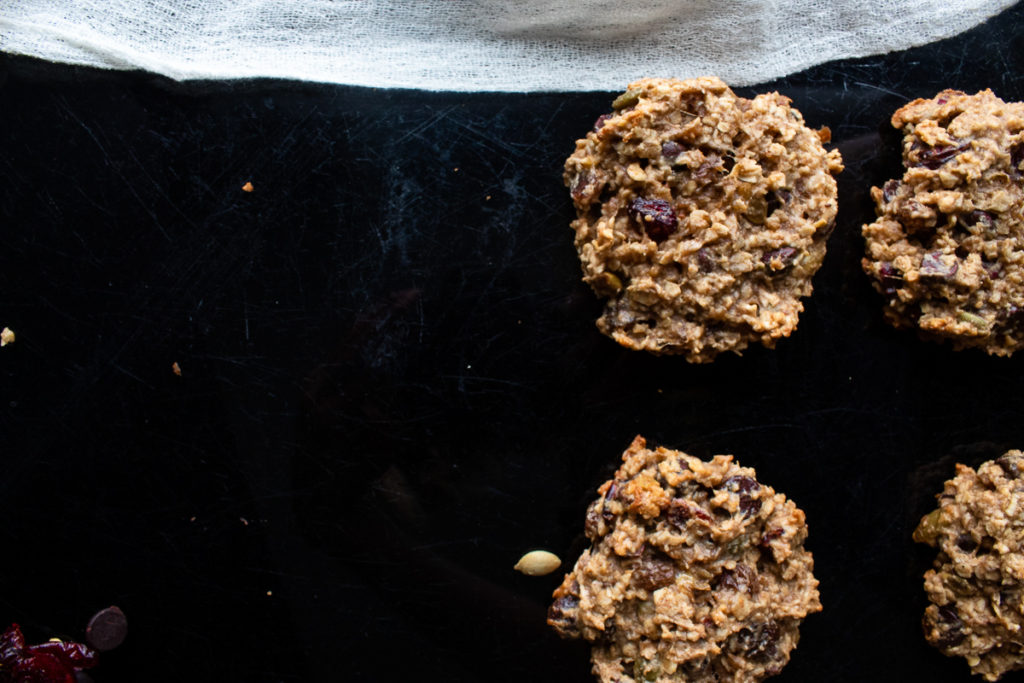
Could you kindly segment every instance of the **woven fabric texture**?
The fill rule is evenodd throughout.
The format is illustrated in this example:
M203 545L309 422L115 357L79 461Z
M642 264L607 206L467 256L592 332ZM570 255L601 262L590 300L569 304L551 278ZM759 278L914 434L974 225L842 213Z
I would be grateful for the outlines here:
M271 77L372 86L465 91L614 90L639 77L717 75L733 85L756 84L834 59L865 56L914 46L961 33L1014 3L1010 0L243 0L6 0L0 4L0 50L61 62L117 69L144 69L178 80Z

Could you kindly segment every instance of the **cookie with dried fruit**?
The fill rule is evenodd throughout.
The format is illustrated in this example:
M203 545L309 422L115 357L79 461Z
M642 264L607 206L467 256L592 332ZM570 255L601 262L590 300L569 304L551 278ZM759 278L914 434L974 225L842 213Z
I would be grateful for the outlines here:
M878 218L862 228L867 250L861 265L885 300L884 316L895 327L916 329L926 339L951 341L955 349L978 348L992 355L1009 356L1024 344L1024 103L1006 103L987 89L974 95L947 89L931 99L917 99L896 111L890 123L902 133L903 176L870 189Z
M925 575L924 586L930 602L924 614L923 627L927 641L948 656L964 656L973 673L994 682L1007 672L1024 669L1024 495L1024 453L1012 449L995 460L983 463L976 470L961 464L956 465L956 476L945 483L943 491L938 497L939 507L923 518L914 533L914 540L936 547L939 551L932 568Z
M585 531L592 544L555 592L547 621L563 636L591 641L593 673L603 683L758 681L781 672L799 639L798 625L806 615L821 610L811 554L803 547L807 532L804 513L785 496L758 482L753 469L738 466L731 456L717 455L709 462L666 448L649 449L639 435L624 453L622 467L597 492L601 495L587 509Z
M740 352L753 342L773 347L777 340L793 333L803 308L801 298L812 294L811 278L821 266L837 209L835 174L843 169L839 152L823 149L830 133L810 130L786 97L773 92L748 99L737 96L718 78L706 77L688 80L648 79L637 81L612 103L613 113L602 115L566 162L564 177L578 215L572 226L585 280L607 302L597 328L624 346L660 354L679 354L694 362L707 362L723 351Z

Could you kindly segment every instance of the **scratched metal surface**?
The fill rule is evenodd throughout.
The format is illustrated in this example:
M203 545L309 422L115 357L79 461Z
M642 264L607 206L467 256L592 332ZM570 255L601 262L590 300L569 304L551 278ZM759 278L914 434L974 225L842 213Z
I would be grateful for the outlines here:
M560 577L526 578L510 570L522 552L544 546L571 563L581 549L584 508L634 434L702 456L731 452L807 511L825 611L806 620L800 647L779 681L968 681L967 666L928 649L920 634L921 581L930 553L911 544L910 532L957 460L973 464L1023 443L1022 363L925 344L883 325L877 300L859 269L859 226L873 215L866 188L887 178L895 158L878 131L899 104L945 87L992 88L1005 99L1024 99L1024 10L1020 7L957 39L895 55L827 65L767 86L789 94L812 125L829 125L845 159L838 227L797 333L774 351L756 350L699 367L622 351L592 327L600 306L580 280L559 167L577 138L608 105L611 94L459 95L276 83L176 85L137 74L96 73L6 58L0 79L0 324L16 330L17 342L0 350L0 540L0 622L20 621L31 638L79 637L90 614L112 603L125 609L131 628L124 646L103 656L94 681L183 680L294 681L589 681L586 646L559 641L544 625L546 602Z

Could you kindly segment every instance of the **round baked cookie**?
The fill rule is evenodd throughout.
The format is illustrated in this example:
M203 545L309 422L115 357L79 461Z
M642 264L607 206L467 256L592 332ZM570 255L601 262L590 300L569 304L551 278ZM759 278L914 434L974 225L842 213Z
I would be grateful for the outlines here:
M739 352L755 341L770 347L796 329L802 298L812 293L811 278L821 265L837 208L835 174L843 169L838 150L826 152L821 143L829 141L829 130L811 131L788 99L776 93L760 94L752 100L738 97L718 78L706 77L688 80L646 79L635 82L612 103L613 113L602 115L566 162L564 178L578 214L572 224L585 278L598 296L609 298L597 327L625 347L661 354L684 354L691 362L707 362L725 350Z
M917 99L896 111L890 123L902 133L903 176L871 189L878 219L862 228L867 250L861 265L885 300L885 318L898 328L916 328L924 338L952 341L955 349L974 347L998 356L1008 356L1024 344L1024 113L1024 103L1005 103L988 89L971 96L956 90L945 90L932 99Z
M783 495L757 482L754 469L741 467L728 455L717 455L709 462L666 448L649 449L639 435L624 453L621 468L597 490L600 495L587 509L585 533L592 543L554 593L547 620L563 637L591 640L593 672L602 683L699 682L751 682L780 673L797 644L799 623L807 614L821 610L811 554L802 547L807 536L804 513Z
M995 460L984 463L976 470L958 463L955 477L945 483L938 508L923 518L913 535L915 541L932 545L939 550L932 569L925 574L924 586L931 604L926 608L923 624L926 640L946 655L965 657L972 671L990 681L996 681L1005 673L1024 668L1024 453L1012 450Z

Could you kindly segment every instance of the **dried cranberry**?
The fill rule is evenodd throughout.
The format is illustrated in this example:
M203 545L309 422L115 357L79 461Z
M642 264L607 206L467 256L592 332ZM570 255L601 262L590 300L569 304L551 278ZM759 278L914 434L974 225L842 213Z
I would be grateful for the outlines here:
M884 203L890 203L895 197L901 185L901 181L894 179L890 179L883 185L882 192L882 198Z
M600 131L608 120L612 118L615 114L607 113L599 116L596 120L592 129L596 132Z
M925 149L918 154L918 159L917 166L923 166L929 169L933 170L938 168L952 159L960 153L970 148L970 142L966 142L959 145L945 145L936 147L932 147Z
M675 159L686 150L679 142L669 140L662 143L661 148L661 155L668 159Z
M12 624L0 637L0 681L10 681L14 683L74 683L78 671L94 667L97 662L97 654L87 646L75 642L52 641L37 645L27 646L18 624Z
M924 255L920 269L920 273L922 277L933 277L943 279L950 279L954 277L958 270L958 263L954 260L947 262L942 259L943 255L941 252L932 252Z
M776 539L781 537L784 534L783 529L779 528L767 530L760 538L759 545L764 548L769 547L771 542Z
M649 199L638 197L633 199L628 208L629 214L643 229L652 240L660 242L666 239L677 229L678 223L676 215L672 206L669 202L659 199Z
M639 560L639 566L634 570L633 577L636 585L643 590L650 591L669 585L675 581L676 573L675 563L672 559L657 551L646 550Z
M782 266L779 271L784 270L792 265L799 252L796 248L786 246L765 253L760 260L771 269L771 264L776 261L781 262Z
M904 282L897 269L891 263L883 263L878 270L879 281L882 285L884 293L891 296L896 293L897 289L903 286Z

